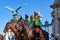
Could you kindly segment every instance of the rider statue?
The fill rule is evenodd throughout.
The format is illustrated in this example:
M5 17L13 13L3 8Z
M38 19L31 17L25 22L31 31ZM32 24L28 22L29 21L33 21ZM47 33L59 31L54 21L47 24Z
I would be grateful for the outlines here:
M42 29L42 23L40 17L39 17L37 12L34 12L34 25L38 25L40 29L41 27Z
M30 26L33 27L34 18L31 14L30 19Z

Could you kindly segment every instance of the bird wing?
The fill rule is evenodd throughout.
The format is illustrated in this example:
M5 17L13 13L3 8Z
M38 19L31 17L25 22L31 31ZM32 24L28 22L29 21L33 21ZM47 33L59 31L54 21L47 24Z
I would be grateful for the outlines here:
M15 10L7 6L5 8L11 11L11 12L15 12Z
M16 12L24 6L28 5L26 4L20 6L15 10Z

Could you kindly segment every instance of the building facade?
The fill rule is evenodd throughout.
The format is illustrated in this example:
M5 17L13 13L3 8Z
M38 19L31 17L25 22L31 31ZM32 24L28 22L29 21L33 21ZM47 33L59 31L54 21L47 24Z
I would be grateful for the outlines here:
M53 7L53 11L51 12L52 16L52 31L54 35L59 36L58 40L59 40L60 36L60 0L54 0L54 2L51 6L52 9Z

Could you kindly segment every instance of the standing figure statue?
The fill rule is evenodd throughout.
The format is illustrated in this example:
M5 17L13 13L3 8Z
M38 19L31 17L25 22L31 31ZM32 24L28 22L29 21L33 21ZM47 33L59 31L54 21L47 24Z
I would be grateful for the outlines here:
M4 8L6 8L12 12L13 14L13 18L14 20L18 20L18 14L19 14L18 10L22 8L23 6L27 6L26 5L25 3L24 5L20 6L15 10L7 6Z

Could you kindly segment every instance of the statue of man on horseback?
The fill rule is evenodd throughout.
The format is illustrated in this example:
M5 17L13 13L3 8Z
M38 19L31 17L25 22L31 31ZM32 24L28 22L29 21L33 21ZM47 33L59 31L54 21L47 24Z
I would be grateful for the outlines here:
M21 17L14 26L14 24L11 23L13 22L9 22L6 24L6 28L12 30L13 31L15 36L15 40L45 40L46 39L43 32L42 27L41 29L42 25L41 20L40 20L37 12L34 12L34 16L35 17L31 16L29 21L28 19L28 15L25 15L27 16L24 18L28 20L25 20ZM30 19L33 18L33 20ZM31 28L31 26L32 26L32 27Z

